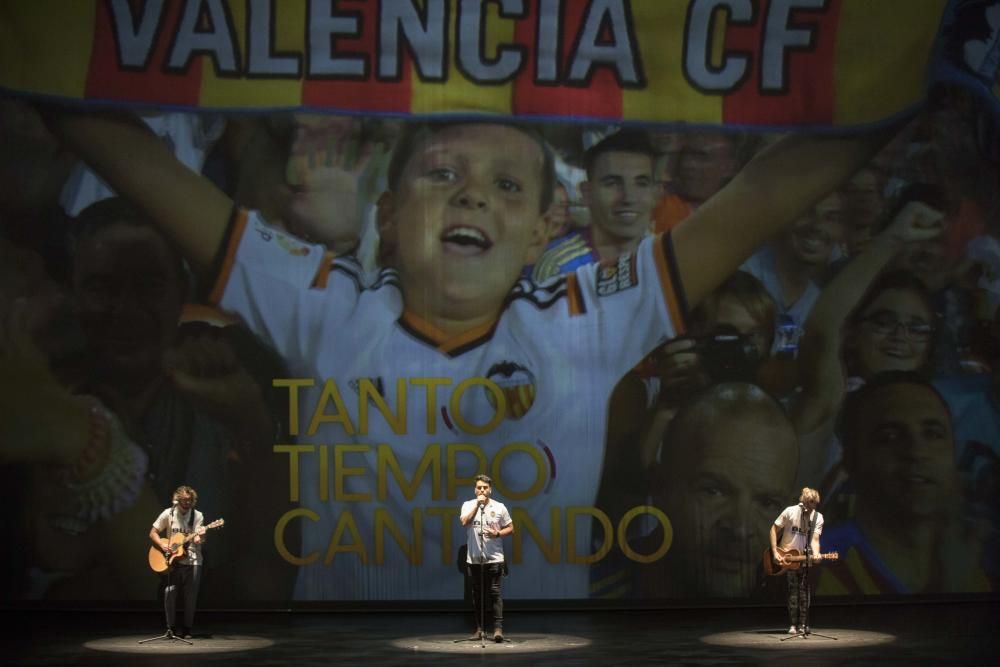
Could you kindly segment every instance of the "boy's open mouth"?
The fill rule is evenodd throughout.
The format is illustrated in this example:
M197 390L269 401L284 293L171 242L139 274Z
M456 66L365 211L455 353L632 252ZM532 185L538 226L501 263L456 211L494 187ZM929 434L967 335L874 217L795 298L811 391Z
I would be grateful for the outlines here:
M448 228L441 234L441 241L447 246L449 251L455 252L466 255L472 255L487 251L492 247L493 242L484 232L474 227L457 225Z

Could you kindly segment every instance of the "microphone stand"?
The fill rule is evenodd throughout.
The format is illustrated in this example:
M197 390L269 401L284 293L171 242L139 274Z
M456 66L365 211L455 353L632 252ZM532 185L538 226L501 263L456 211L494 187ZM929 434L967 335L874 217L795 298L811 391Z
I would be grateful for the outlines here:
M480 526L478 534L478 539L480 551L478 556L480 592L479 593L479 617L478 621L479 629L479 639L481 643L481 648L485 649L485 597L486 599L484 580L485 554L485 539L483 531L485 515L485 503L479 505ZM474 637L469 639L456 640L452 643L458 643L468 641L475 641ZM473 596L473 601L475 605L475 596Z
M161 635L138 641L138 645L158 640L163 640L180 641L188 645L193 645L193 642L187 640L174 634L168 619L168 625L166 631ZM164 606L166 612L168 590L171 586L171 574L173 567L172 563L169 563L166 572L166 585L164 591ZM176 615L176 597L175 599L175 617Z
M485 603L486 599L485 582L485 565L486 561L484 528L485 522L485 503L480 504L480 526L479 535L480 551L479 555L480 567L480 622L479 626L481 629L480 635L481 647L485 649L485 636L486 632L485 615Z
M809 575L811 563L813 557L812 544L812 537L815 524L807 519L815 510L806 513L808 527L806 545L803 551L806 557L803 562L801 580L797 587L796 594L799 616L802 622L800 626L801 632L795 635L783 638L781 641L798 638L807 639L812 635L838 641L838 638L817 633L812 633L809 627L809 615L811 603L811 595L809 589ZM804 589L806 596L806 605L803 609L801 596Z

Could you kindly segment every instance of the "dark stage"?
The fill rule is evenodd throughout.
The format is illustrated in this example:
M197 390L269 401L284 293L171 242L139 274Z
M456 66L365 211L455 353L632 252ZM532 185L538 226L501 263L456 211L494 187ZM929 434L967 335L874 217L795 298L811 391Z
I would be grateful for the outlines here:
M787 627L784 608L677 609L650 611L527 611L510 604L505 629L510 642L457 641L470 636L469 615L446 611L382 612L200 612L192 644L162 640L139 644L163 632L161 614L156 609L107 612L19 610L4 610L5 664L30 665L205 665L228 664L265 665L401 665L484 664L551 665L728 664L809 665L854 664L902 665L925 664L958 665L993 664L999 648L994 601L813 607L813 632L837 638L813 637L783 641Z

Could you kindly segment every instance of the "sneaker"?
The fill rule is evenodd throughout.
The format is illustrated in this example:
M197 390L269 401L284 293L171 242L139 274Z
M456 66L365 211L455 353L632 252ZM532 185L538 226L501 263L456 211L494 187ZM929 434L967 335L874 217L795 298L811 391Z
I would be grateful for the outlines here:
M483 632L481 628L477 628L473 634L471 635L470 639L474 640L478 640L482 638L483 636Z
M503 639L502 629L498 627L494 629L493 640L497 643L502 643L504 638Z
M810 634L810 630L809 626L804 626L802 632L802 633L806 635Z
M793 635L799 634L799 630L797 626L791 625L788 630L786 634Z
M192 637L192 632L190 628L183 627L180 634L181 638L186 639L191 639Z
M169 626L166 630L165 636L169 638L171 638L175 636L175 629L173 626Z

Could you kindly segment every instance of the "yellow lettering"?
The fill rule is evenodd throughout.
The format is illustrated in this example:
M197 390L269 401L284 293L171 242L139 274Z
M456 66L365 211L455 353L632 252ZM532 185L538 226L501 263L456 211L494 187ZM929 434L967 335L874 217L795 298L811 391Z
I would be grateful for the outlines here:
M272 451L277 454L284 453L289 454L289 502L297 502L299 499L299 486L300 480L298 455L301 453L311 453L315 451L315 446L311 445L301 445L277 444L273 446Z
M366 454L370 449L370 445L337 444L334 448L334 465L335 469L334 476L334 489L335 499L339 501L347 501L366 502L371 500L371 494L365 493L346 493L344 479L351 476L363 476L367 469L363 467L347 467L344 460L345 454L357 453Z
M425 416L426 432L432 435L436 433L437 415L437 388L440 386L449 386L453 381L449 378L410 378L410 384L417 386L422 386L426 388L425 395Z
M288 425L290 435L295 436L299 435L299 429L298 412L299 408L298 395L298 389L301 387L310 387L314 385L314 380L310 379L296 379L276 378L272 380L272 386L278 388L285 387L289 389L289 412Z
M329 445L321 445L319 451L319 499L324 502L329 500Z
M407 500L412 501L422 480L430 469L431 472L431 494L433 500L439 500L441 489L440 477L441 467L441 456L440 445L436 444L429 445L425 450L411 481L407 481L391 447L385 443L377 446L377 469L378 479L377 496L379 500L385 500L387 496L387 469L391 472L398 486Z
M289 511L282 515L275 526L274 533L274 538L275 546L280 556L287 562L293 565L302 566L310 564L316 561L320 557L317 552L312 553L304 557L295 556L287 549L284 539L284 531L286 526L294 519L300 517L307 518L314 522L319 521L320 517L316 512L306 508L296 508Z
M504 419L506 412L506 398L501 388L488 378L472 377L461 382L452 394L450 400L451 413L457 426L467 433L481 435L489 432L496 428ZM482 386L494 396L496 409L492 419L484 425L478 426L467 421L460 412L461 398L465 392L475 386Z
M561 547L561 523L560 508L552 507L550 511L550 524L552 528L551 541L546 543L541 532L525 510L518 508L511 509L511 517L516 529L512 537L514 562L521 562L523 554L523 535L526 531L532 537L548 563L555 564L560 561Z
M357 553L362 564L367 564L367 553L361 539L353 516L350 512L345 510L341 514L328 546L323 565L331 565L337 553ZM352 540L349 544L342 545L340 541L344 532L349 532Z
M309 427L308 434L313 436L321 423L332 422L341 424L345 432L349 435L353 435L355 430L336 383L333 379L327 379L311 420ZM330 416L324 412L325 403L332 400L336 412Z
M532 497L541 491L545 484L547 472L546 463L538 449L526 443L510 443L503 446L494 457L491 467L491 476L498 492L503 496L511 500L522 500ZM510 488L503 479L501 473L501 466L504 459L515 452L524 452L533 460L536 470L536 475L534 481L530 487L524 491L516 491Z
M384 533L387 529L411 565L420 565L422 561L422 515L419 507L412 510L413 545L406 541L399 528L386 509L380 507L375 510L374 519L375 541L375 562L380 565L384 563Z
M403 434L407 432L406 426L407 414L406 383L404 378L397 379L396 401L398 408L398 413L394 415L384 399L370 378L362 378L359 382L358 390L359 398L359 411L360 433L365 436L368 432L368 411L369 402L370 398L395 434Z
M567 540L567 562L577 564L592 564L601 560L608 554L614 543L614 531L609 517L597 507L568 507L566 516L568 533ZM581 516L589 516L597 519L604 531L604 541L596 553L588 555L577 555L575 538L577 518Z
M457 488L462 487L472 487L476 475L485 473L487 466L486 457L479 446L468 444L448 444L447 449L447 463L448 469L447 492L447 499L454 500L457 496ZM471 477L456 477L457 471L457 455L462 452L471 454L476 457L477 463L475 471Z
M618 544L625 556L636 562L643 563L650 563L660 559L666 554L672 543L672 524L666 515L656 507L650 506L636 506L627 511L619 522L617 532ZM647 555L640 554L633 550L627 541L627 529L632 520L640 514L649 514L655 517L661 524L663 528L663 540L660 546L653 552Z
M432 516L440 516L442 521L441 544L441 563L444 564L451 562L453 545L453 533L452 528L453 524L459 517L460 509L456 507L431 507L426 509L426 513Z

